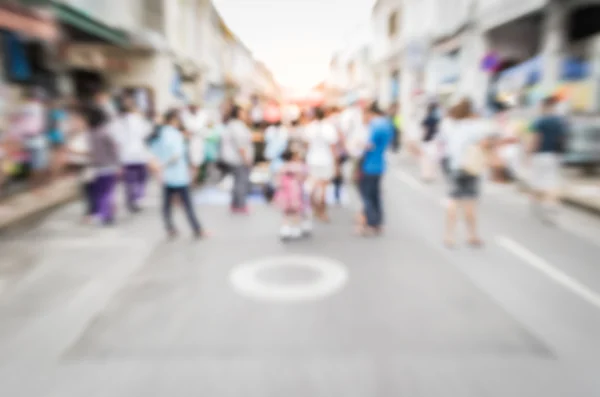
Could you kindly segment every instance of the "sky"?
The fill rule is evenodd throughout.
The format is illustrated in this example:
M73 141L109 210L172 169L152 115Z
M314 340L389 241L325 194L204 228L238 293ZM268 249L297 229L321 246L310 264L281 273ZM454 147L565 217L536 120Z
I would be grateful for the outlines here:
M264 61L280 84L296 91L305 92L325 78L331 57L343 44L344 38L349 36L355 28L368 20L374 0L212 0L229 27L253 53L258 60Z

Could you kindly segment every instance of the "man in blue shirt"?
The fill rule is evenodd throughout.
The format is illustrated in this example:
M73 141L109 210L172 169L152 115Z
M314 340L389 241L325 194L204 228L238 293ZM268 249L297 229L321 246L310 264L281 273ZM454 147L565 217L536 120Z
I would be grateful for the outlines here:
M363 203L364 216L366 225L361 228L361 234L380 233L383 222L383 210L381 198L381 179L386 170L386 163L385 158L386 150L393 140L394 130L393 124L390 120L379 108L375 102L367 111L367 117L369 133L369 137L366 149L362 159L359 187Z

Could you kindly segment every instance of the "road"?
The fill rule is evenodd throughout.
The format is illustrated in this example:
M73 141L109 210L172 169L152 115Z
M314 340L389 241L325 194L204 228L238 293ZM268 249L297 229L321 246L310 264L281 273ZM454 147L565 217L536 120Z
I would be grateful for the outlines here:
M265 205L255 204L250 217L231 217L219 194L197 193L199 214L215 237L198 243L185 235L173 243L165 240L158 214L158 197L154 194L146 211L135 217L123 216L115 228L101 230L77 224L78 203L59 209L37 224L0 238L0 395L15 397L131 397L138 396L351 397L507 397L591 397L600 395L600 232L600 221L593 216L566 209L558 227L545 227L530 216L527 200L510 187L486 186L481 213L485 249L473 250L464 245L451 252L442 246L443 184L421 185L412 162L395 158L385 182L388 228L380 239L359 239L351 233L355 202L333 210L333 224L318 227L312 239L283 245L276 237L279 214Z

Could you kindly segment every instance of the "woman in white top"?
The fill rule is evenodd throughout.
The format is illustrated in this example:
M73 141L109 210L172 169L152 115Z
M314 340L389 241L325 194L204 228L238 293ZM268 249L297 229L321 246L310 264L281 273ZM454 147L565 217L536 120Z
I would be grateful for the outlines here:
M126 198L128 209L132 212L138 212L140 209L139 203L145 194L145 188L148 177L148 171L147 166L149 159L149 151L146 144L146 141L152 131L152 125L144 116L137 111L135 101L133 97L126 97L123 102L124 112L119 119L120 125L120 129L118 138L119 142L121 161L123 165L123 174L125 185Z
M315 119L307 127L305 131L305 137L308 148L306 160L312 185L312 199L313 209L317 218L323 221L329 221L327 213L326 198L327 187L335 176L336 166L335 154L338 138L336 129L331 123L325 120L325 112L318 107L315 111Z
M447 163L450 185L450 198L447 208L446 231L445 244L450 248L455 245L455 231L458 206L464 211L469 237L469 244L475 247L483 245L477 230L476 204L479 194L480 175L483 171L484 164L477 161L475 153L480 153L486 141L494 132L486 121L478 118L474 115L471 103L468 99L463 99L449 111L452 122L444 123L439 135L438 139L443 148Z

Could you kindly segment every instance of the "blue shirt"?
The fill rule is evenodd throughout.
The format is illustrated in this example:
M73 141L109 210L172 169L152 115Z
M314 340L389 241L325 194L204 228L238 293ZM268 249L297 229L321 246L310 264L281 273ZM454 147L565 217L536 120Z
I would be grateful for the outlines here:
M392 122L386 117L378 117L369 124L369 131L370 135L369 140L370 147L363 157L362 170L365 174L372 175L380 175L384 173L386 169L385 154L388 147L392 140L394 132L394 127Z
M539 146L536 152L545 153L558 153L562 152L567 132L566 122L560 116L552 115L547 115L541 117L534 122L531 129L540 137Z
M152 149L162 165L162 172L163 182L166 186L173 187L180 187L189 186L191 179L190 170L187 152L187 146L183 134L178 130L168 125L161 128L160 135L152 145Z
M49 114L50 124L48 132L48 139L50 143L55 144L60 144L64 143L64 132L62 128L67 117L67 113L61 109L52 109Z

